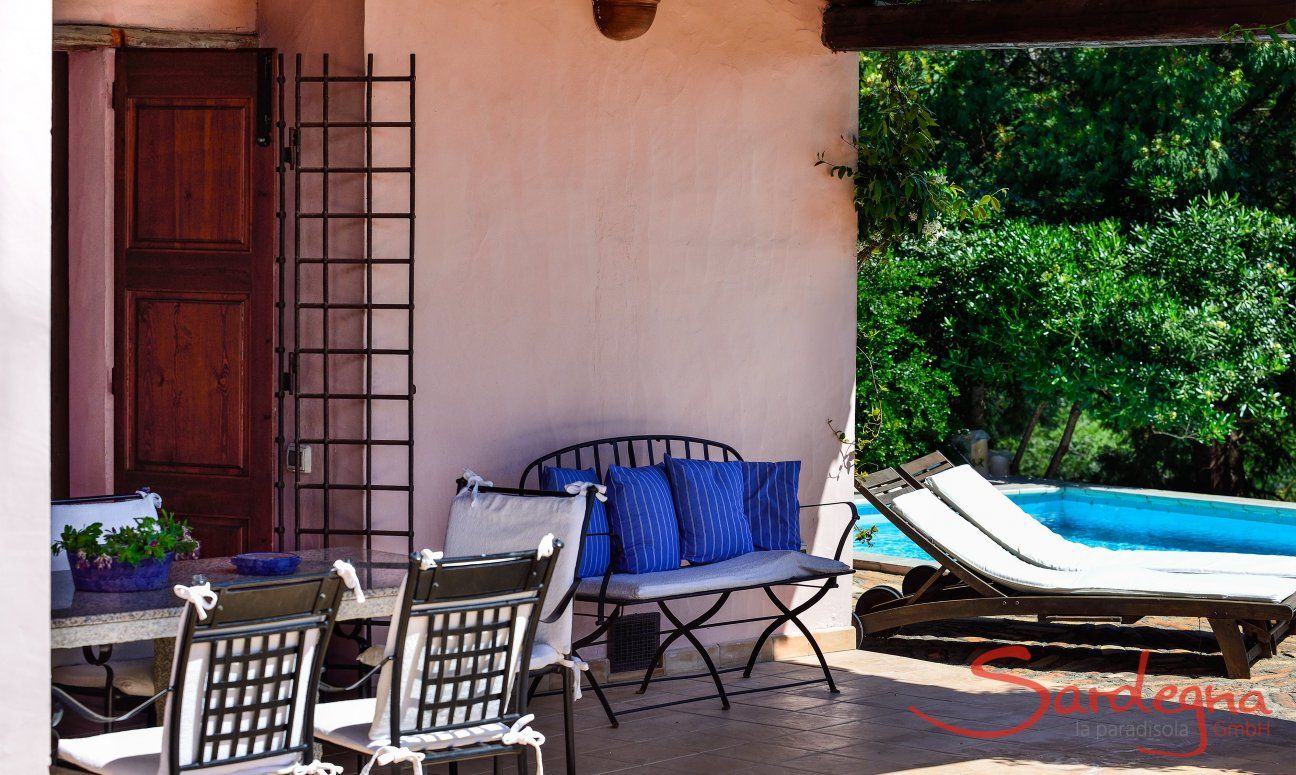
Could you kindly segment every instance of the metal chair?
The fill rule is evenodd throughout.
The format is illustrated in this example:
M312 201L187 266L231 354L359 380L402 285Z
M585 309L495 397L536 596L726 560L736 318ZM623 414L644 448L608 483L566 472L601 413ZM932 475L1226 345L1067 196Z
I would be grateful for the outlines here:
M533 543L546 534L554 534L567 548L563 557L555 566L529 660L530 679L528 700L535 697L540 681L547 675L559 675L561 679L566 767L569 775L576 774L574 703L581 695L581 674L589 667L573 650L573 602L578 582L575 575L586 547L582 536L589 533L589 523L595 499L604 497L605 488L593 483L572 484L563 492L548 492L495 487L470 471L456 484L460 493L452 500L445 548L448 554L463 556L500 548L501 536L506 534L512 546Z
M367 775L375 765L410 763L417 775L425 764L477 759L516 756L519 772L527 772L526 747L535 747L538 773L544 772L540 748L545 738L529 726L534 717L526 712L527 659L561 543L546 535L536 550L447 559L426 549L413 557L394 612L382 663L373 671L380 674L377 697L319 704L314 715L315 737L370 757L360 772ZM369 675L347 688L325 687L325 691L345 691L361 686Z
M220 585L176 586L176 593L190 602L182 614L170 684L143 705L119 717L110 719L86 708L55 686L55 701L98 723L127 721L159 698L167 698L163 726L108 733L86 738L56 740L56 759L72 771L115 775L201 771L261 773L281 771L325 775L342 772L336 766L313 761L313 715L322 661L334 626L344 583L335 570L322 574Z

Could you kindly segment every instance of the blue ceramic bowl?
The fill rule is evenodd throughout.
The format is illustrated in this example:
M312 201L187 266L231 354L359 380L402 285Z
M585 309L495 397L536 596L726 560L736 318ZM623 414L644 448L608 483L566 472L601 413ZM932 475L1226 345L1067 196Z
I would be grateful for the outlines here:
M302 558L296 554L271 552L255 552L240 554L230 559L239 574L254 576L280 576L292 574L298 567Z

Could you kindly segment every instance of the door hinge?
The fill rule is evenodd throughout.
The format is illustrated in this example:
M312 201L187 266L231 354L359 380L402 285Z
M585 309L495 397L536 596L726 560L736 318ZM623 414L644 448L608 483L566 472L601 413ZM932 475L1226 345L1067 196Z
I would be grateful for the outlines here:
M297 353L289 353L288 358L288 369L280 373L280 389L282 393L289 394L294 394L297 392L298 370L298 362Z
M109 389L110 395L117 396L116 375L115 367L110 367L109 382Z

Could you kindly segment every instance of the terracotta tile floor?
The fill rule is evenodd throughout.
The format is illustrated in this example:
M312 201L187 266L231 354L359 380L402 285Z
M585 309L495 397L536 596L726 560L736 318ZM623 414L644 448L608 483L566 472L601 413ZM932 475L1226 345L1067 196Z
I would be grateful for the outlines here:
M1216 712L1207 717L1207 747L1200 755L1182 758L1142 753L1137 748L1150 747L1185 753L1198 741L1191 712L1174 715L1111 712L1104 700L1100 714L1065 717L1049 711L1030 729L1002 739L972 739L937 729L908 709L912 706L948 723L973 728L1007 727L1025 720L1040 703L1035 691L973 676L965 666L936 663L897 654L851 651L828 655L842 692L831 696L823 685L736 696L728 712L712 700L625 716L619 729L610 729L591 693L578 702L578 764L580 773L888 773L893 772L948 773L1192 772L1291 773L1296 722ZM561 721L555 697L534 702L538 727L548 735L544 767L549 774L563 772ZM699 696L710 692L710 682L680 681L654 686L641 698L627 688L614 691L614 703L648 704L674 696ZM816 677L817 671L807 659L758 665L757 676L768 681ZM1224 734L1227 723L1268 721L1268 729L1245 736ZM464 774L489 771L488 764L462 765ZM742 689L744 680L730 673L727 687ZM1039 682L1054 689L1062 684L1043 678Z
M625 716L619 728L611 729L591 692L577 703L579 773L860 773L937 773L966 774L1146 772L1169 773L1296 773L1296 640L1287 642L1278 657L1257 664L1253 681L1229 681L1219 677L1219 658L1201 653L1200 622L1157 619L1155 626L1045 625L1023 620L977 620L907 629L901 636L866 643L865 649L829 654L841 693L832 696L823 684L736 696L727 712L713 699ZM938 729L911 708L951 725L976 730L1007 728L1025 722L1042 703L1034 688L972 675L971 660L992 647L1024 642L1030 645L1031 661L995 670L1019 680L1036 682L1052 695L1066 685L1109 690L1132 681L1140 647L1154 649L1143 696L1169 686L1210 686L1239 695L1254 688L1264 692L1271 716L1215 712L1204 716L1206 750L1194 756L1160 756L1140 748L1190 754L1201 739L1193 709L1169 702L1164 711L1115 713L1106 699L1098 699L1098 713L1061 715L1051 707L1030 727L1012 735L989 739L971 738ZM674 698L706 696L714 690L709 680L684 680L654 684L643 697L626 686L610 693L617 707L648 705ZM537 728L546 734L545 769L551 775L565 772L560 707L555 696L533 702ZM751 680L726 674L729 690L819 677L822 673L807 659L760 664ZM897 578L860 574L856 590L877 583L899 583ZM355 759L330 750L326 758L358 773ZM462 775L490 772L489 763L461 764ZM445 766L423 768L428 775L447 772Z

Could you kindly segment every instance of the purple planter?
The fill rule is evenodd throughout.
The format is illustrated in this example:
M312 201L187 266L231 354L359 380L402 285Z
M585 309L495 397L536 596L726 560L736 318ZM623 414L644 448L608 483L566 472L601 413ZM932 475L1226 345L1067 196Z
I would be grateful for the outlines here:
M70 567L74 588L79 591L94 592L129 592L161 589L168 585L170 568L174 557L174 553L167 553L162 560L146 559L137 564L132 564L116 561L104 567L97 567L92 562L72 561Z

